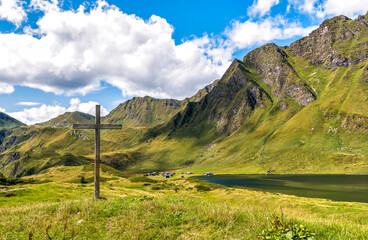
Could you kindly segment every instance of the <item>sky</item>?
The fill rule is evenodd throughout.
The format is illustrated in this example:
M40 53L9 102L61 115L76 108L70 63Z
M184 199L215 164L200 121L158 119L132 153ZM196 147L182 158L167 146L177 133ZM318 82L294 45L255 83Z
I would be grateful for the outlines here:
M368 12L368 0L336 0L192 0L129 1L121 0L0 0L0 110L27 124L32 124L46 121L68 111L80 111L94 115L94 106L101 103L103 116L123 102L135 96L150 96L158 98L174 98L180 100L193 95L201 88L220 78L234 59L242 59L246 53L268 42L273 42L281 46L288 45L297 39L307 35L326 19L338 15L344 15L353 19Z

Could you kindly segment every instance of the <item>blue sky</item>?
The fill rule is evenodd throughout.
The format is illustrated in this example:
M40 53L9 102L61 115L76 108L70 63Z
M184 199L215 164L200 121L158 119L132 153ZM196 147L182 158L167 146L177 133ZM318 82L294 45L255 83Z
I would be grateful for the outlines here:
M31 124L48 120L67 111L80 111L93 114L94 105L99 102L102 106L105 115L120 103L132 97L149 95L154 97L183 99L192 95L198 90L221 76L234 58L242 59L247 52L268 42L274 42L279 45L288 45L295 40L310 33L314 29L326 18L341 14L354 18L368 10L368 0L350 0L348 6L344 0L266 0L242 1L196 0L126 1L108 0L104 1L60 0L0 0L0 49L1 53L0 66L0 110L26 123Z

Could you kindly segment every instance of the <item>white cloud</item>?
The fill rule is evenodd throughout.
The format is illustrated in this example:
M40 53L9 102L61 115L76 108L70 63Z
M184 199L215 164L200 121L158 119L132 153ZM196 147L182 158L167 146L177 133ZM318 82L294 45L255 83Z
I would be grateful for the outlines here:
M49 105L43 104L39 107L30 108L17 112L11 112L7 113L7 114L20 121L28 125L44 122L56 117L66 112L71 112L78 111L90 114L95 116L95 105L99 105L99 103L90 101L86 103L82 103L78 98L74 98L70 100L70 106L67 108L57 105ZM108 114L108 111L101 105L101 116L104 116ZM0 108L0 111L6 112L5 109Z
M248 8L248 15L252 16L256 16L258 15L262 17L263 16L270 12L271 8L276 5L279 4L279 0L255 0L253 4L253 5Z
M34 102L19 102L15 105L28 106L35 106L40 105L40 103Z
M27 16L22 5L24 2L20 0L0 0L0 19L3 19L13 23L17 26L19 26L23 21L27 19Z
M287 39L298 36L303 36L307 35L314 29L319 26L312 26L305 28L302 27L300 23L290 23L282 18L278 17L276 18L268 18L263 21L253 22L249 20L245 22L241 22L237 21L233 22L232 27L226 30L226 34L231 42L237 48L241 49L246 48L252 46L256 44L261 44L277 39Z
M290 12L290 9L291 5L289 4L288 6L287 4L286 13L288 13Z
M304 0L304 3L300 6L300 10L302 10L304 12L310 13L314 13L316 9L316 6L315 6L317 2L317 0Z
M4 108L0 107L0 112L1 112L5 113L6 111Z
M127 15L114 6L109 6L105 1L98 1L96 7L87 12L82 6L76 11L63 11L57 7L57 1L32 0L33 8L42 10L46 13L37 23L38 29L26 29L27 34L0 34L0 46L2 53L0 60L0 83L11 85L19 85L42 89L43 91L69 95L78 94L85 94L99 88L101 79L122 90L123 95L130 96L144 96L184 98L193 94L200 88L221 76L230 63L232 53L229 49L225 49L216 41L206 36L185 41L181 45L176 45L172 37L174 29L166 20L154 15L146 21L134 15ZM37 37L32 36L37 33Z
M315 14L317 10L318 3L317 0L289 0L289 4L294 6L296 9L297 10L302 13L313 14Z
M325 0L321 1L315 0L289 0L289 3L295 7L299 12L306 13L319 18L324 18L339 15L343 15L347 16L354 19L357 15L366 13L368 9L368 0L352 0L348 2L344 0Z
M93 115L95 115L95 106L100 104L98 102L90 101L86 103L81 103L80 99L76 98L72 98L70 101L70 106L67 110L67 112L73 112L77 111L90 114ZM109 113L102 105L100 109L101 111L101 116L105 116Z
M28 109L24 109L23 111L17 112L11 112L7 113L7 114L20 121L28 125L36 123L38 123L46 121L58 116L58 115L62 114L67 110L63 107L59 106L52 106L43 104L39 107L36 107Z
M355 18L357 15L366 13L368 9L368 0L349 0L348 2L345 0L325 0L319 7L317 12L317 16L322 18L326 16L337 15L343 15L347 16L351 18Z
M0 80L0 94L8 94L14 92L14 87L11 85L7 83L1 82Z
M44 12L57 11L59 11L58 2L59 4L58 0L31 0L30 7L31 7L36 10L40 10Z

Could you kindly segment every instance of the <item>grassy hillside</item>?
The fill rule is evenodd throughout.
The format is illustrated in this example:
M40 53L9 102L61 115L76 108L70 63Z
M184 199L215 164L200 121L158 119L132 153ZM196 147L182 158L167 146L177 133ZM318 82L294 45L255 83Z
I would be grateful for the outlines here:
M79 112L67 112L57 117L45 122L38 124L39 126L46 127L64 127L71 128L73 124L78 123L94 123L94 116L85 113Z
M3 128L12 128L25 125L25 124L15 119L4 113L0 112L0 129Z
M212 83L199 90L196 94L189 98L180 101L173 99L161 99L153 98L148 96L144 97L135 97L121 104L112 111L105 117L103 119L103 123L107 123L111 124L118 123L123 125L123 127L154 127L158 125L166 123L179 112L182 111L189 102L198 102L208 94L217 84L219 80L217 80Z
M196 94L189 98L189 101L192 102L198 102L203 98L210 92L211 92L214 87L216 86L219 81L220 80L215 80L214 82L210 84L199 90Z
M166 122L186 105L188 101L186 100L180 101L172 99L158 99L146 96L147 97L135 97L121 104L112 111L103 119L103 123L107 123L112 124L117 123L121 124L125 127L150 127L158 125Z

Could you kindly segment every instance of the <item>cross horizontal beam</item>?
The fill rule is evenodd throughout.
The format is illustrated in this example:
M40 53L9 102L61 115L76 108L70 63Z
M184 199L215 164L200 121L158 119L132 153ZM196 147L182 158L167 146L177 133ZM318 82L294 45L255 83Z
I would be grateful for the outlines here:
M122 125L102 124L73 124L72 128L73 127L75 129L121 129L122 127Z

